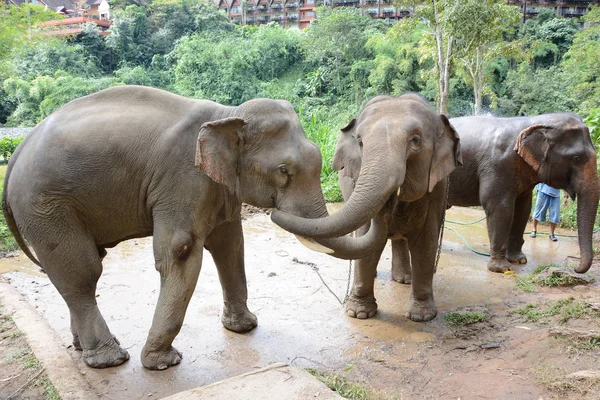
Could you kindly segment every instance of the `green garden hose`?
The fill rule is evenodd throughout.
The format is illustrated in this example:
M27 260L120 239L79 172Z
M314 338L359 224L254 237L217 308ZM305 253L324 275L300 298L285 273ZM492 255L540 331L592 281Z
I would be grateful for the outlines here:
M462 235L456 230L448 226L444 226L444 228L449 230L453 232L462 239L469 249L475 253L479 255L486 256L486 257L491 255L487 253L482 251L480 251L475 249L466 238ZM478 223L486 219L485 216L475 221L469 222L461 222L449 220L445 220L446 223L450 223L458 225L470 225ZM576 238L579 235L560 234L556 233L555 236ZM600 231L600 228L593 230L593 234L594 234ZM536 232L542 234L549 234L549 232ZM532 232L530 231L526 232L523 234L529 234Z

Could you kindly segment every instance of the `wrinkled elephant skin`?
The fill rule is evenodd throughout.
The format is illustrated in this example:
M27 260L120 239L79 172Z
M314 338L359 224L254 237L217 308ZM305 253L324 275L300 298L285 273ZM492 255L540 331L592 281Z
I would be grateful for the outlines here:
M279 212L272 213L272 219L285 229L304 236L323 237L341 235L358 229L359 236L368 230L368 222L375 214L385 218L388 235L375 245L371 254L357 260L353 286L345 306L348 315L360 319L373 317L378 309L373 290L376 268L388 238L407 248L414 267L394 276L399 280L412 284L411 300L407 307L406 316L415 321L428 321L437 315L433 294L432 283L438 241L445 205L447 175L461 162L460 147L458 136L446 117L435 114L427 102L415 94L407 94L399 97L377 96L365 105L359 116L342 129L332 167L339 172L340 183L346 202L342 209L329 217L313 220L304 219Z
M35 260L24 240L34 249L39 262L69 307L74 346L82 351L85 364L97 368L117 366L130 357L110 331L96 304L96 284L102 272L102 259L110 248L127 239L152 235L156 268L160 274L161 288L150 332L142 353L142 364L148 369L164 369L179 363L183 355L171 345L179 331L200 271L204 248L210 251L217 267L223 291L224 306L221 323L229 330L242 333L257 326L257 318L246 308L247 291L244 267L244 248L240 212L242 201L260 207L273 207L308 219L328 215L320 186L321 157L317 146L307 140L297 116L288 102L256 98L237 107L228 107L209 101L189 99L156 89L134 86L125 86L108 89L70 102L41 122L16 150L8 165L3 196L3 213L20 246L31 259ZM349 258L360 252L352 238L329 238L319 241L337 256ZM365 249L370 250L371 244L364 240Z
M494 272L503 272L512 268L511 263L524 264L528 260L522 251L524 232L531 210L533 188L537 183L542 182L559 189L564 189L574 198L578 198L577 220L581 258L577 272L584 272L589 269L592 259L592 235L600 189L597 172L595 152L588 129L577 115L568 113L558 113L529 117L502 118L484 117L466 117L451 119L452 123L461 136L464 167L456 170L450 176L449 204L460 206L483 206L486 213L491 252L488 269Z

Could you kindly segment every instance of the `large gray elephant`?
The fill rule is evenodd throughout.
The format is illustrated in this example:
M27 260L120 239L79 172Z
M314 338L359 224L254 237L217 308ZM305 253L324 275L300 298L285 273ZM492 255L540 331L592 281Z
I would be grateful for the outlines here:
M460 206L483 206L486 212L491 254L487 269L494 272L503 272L511 269L511 263L526 263L527 259L522 251L523 235L531 210L533 186L541 182L556 188L566 190L573 199L578 198L577 219L579 244L581 257L576 272L583 273L590 268L593 256L592 243L593 228L600 194L595 151L588 129L577 115L569 113L556 113L529 117L501 118L478 116L457 118L450 120L461 136L464 167L456 170L450 176L450 187L449 204Z
M342 130L334 160L334 167L339 173L343 193L347 201L341 210L330 216L317 220L298 217L276 210L272 215L273 221L290 232L314 238L337 236L359 229L359 235L368 230L368 220L380 214L389 235L374 245L372 253L357 260L353 286L345 307L349 316L363 319L375 316L377 305L374 295L374 283L377 265L388 238L403 239L412 257L413 269L413 282L410 302L406 309L406 317L416 321L426 321L435 317L437 313L433 295L432 282L439 237L445 205L447 176L461 161L459 138L446 117L435 114L427 102L416 94L407 94L399 97L383 96L375 97L366 104L358 117Z
M531 211L533 186L541 182L568 192L573 199L578 198L577 219L579 244L581 256L576 272L583 273L590 268L593 256L592 236L600 190L597 172L595 152L588 129L577 115L569 113L557 113L528 117L500 118L479 116L456 118L450 121L460 134L464 166L450 174L449 205L466 206L483 206L486 213L491 252L488 269L494 272L503 272L511 269L511 263L523 264L528 261L522 251L524 231ZM403 249L399 246L392 256L392 277L403 283L401 278L410 272L410 261Z
M308 219L328 215L320 186L321 155L316 145L308 141L292 106L284 101L256 99L233 108L208 101L189 99L156 89L130 86L109 89L70 102L41 122L16 150L8 165L2 202L5 218L19 245L28 256L43 267L69 307L75 348L83 351L83 360L88 366L100 368L119 365L130 357L110 332L96 304L95 293L106 250L124 240L153 235L155 266L160 273L161 289L151 329L141 355L142 364L148 369L164 369L180 362L182 356L171 344L179 331L200 270L204 247L210 251L217 267L224 298L222 322L227 329L237 332L251 331L257 324L257 318L248 310L240 211L242 202L261 207L273 207ZM368 235L358 239L348 237L317 239L332 255L344 258L364 257L386 235L383 225L375 219ZM31 254L24 240L32 246L39 261Z

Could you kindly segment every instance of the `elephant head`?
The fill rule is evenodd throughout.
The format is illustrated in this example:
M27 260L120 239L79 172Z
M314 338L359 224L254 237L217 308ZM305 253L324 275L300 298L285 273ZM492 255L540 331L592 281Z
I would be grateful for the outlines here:
M314 238L332 237L346 234L357 229L379 213L390 198L410 202L419 199L429 192L457 166L462 163L458 136L446 117L435 114L425 100L414 94L408 94L398 97L378 96L367 103L357 119L344 128L338 145L333 168L343 171L347 168L353 168L348 176L356 180L355 188L342 209L333 215L317 220L304 219L280 212L274 212L271 217L273 221L290 232ZM358 176L354 176L356 165L356 149L352 146L357 146L360 155Z
M265 208L276 208L285 212L306 218L318 218L328 215L320 184L321 155L317 146L306 138L298 117L289 102L264 99L256 99L245 103L234 109L232 116L204 123L199 132L196 151L196 164L202 172L221 185L242 202ZM302 238L301 242L318 251L323 251L340 258L353 259L366 255L373 242L386 235L380 221L376 221L368 234L360 238L341 237L315 240Z
M575 270L580 273L585 273L590 267L593 259L592 240L593 228L600 195L600 183L598 179L595 150L588 129L577 115L566 113L560 113L540 116L536 122L520 132L515 145L515 150L534 171L536 181L542 182L556 188L566 190L572 199L578 198L577 216L578 236L581 256L579 265Z

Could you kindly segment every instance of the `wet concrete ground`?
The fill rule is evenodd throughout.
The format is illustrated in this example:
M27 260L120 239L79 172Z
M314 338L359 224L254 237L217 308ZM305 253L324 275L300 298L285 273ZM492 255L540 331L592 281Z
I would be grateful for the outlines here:
M274 226L266 215L259 214L244 222L249 299L249 308L258 316L259 326L248 334L238 334L225 330L220 321L222 298L216 270L208 252L205 257L198 285L189 307L183 327L174 344L184 355L180 366L159 372L145 370L141 365L139 356L150 326L159 289L159 274L154 270L151 238L127 241L108 251L97 293L99 306L111 330L130 353L131 359L123 366L102 370L94 370L85 366L72 346L69 351L81 372L105 399L124 399L158 398L247 372L277 362L321 369L342 370L373 350L403 359L436 338L444 311L480 303L495 304L509 301L514 287L514 276L490 273L486 268L487 258L471 252L456 234L446 229L438 272L434 279L434 291L440 315L430 323L416 323L405 319L403 315L410 287L391 281L391 251L388 244L379 266L375 292L380 310L374 319L358 320L346 317L342 307L310 266L292 260L315 263L328 286L341 300L345 294L348 276L348 262L312 252L300 245L292 235ZM71 343L67 307L47 278L36 272L37 268L21 256L16 259L0 259L0 271L36 308L56 331L66 347ZM560 238L555 244L545 235L539 233L537 239L526 238L524 252L529 258L529 264L516 267L518 273L531 271L536 265L552 262L560 263L568 256L578 256L577 238ZM485 251L489 249L485 222L466 226L448 224L467 238L475 248ZM385 387L387 392L400 397L402 380L391 370L387 376L368 376L375 387ZM455 207L448 211L447 220L474 221L483 216L482 210ZM417 359L407 362L424 363ZM374 365L381 361L372 358Z

